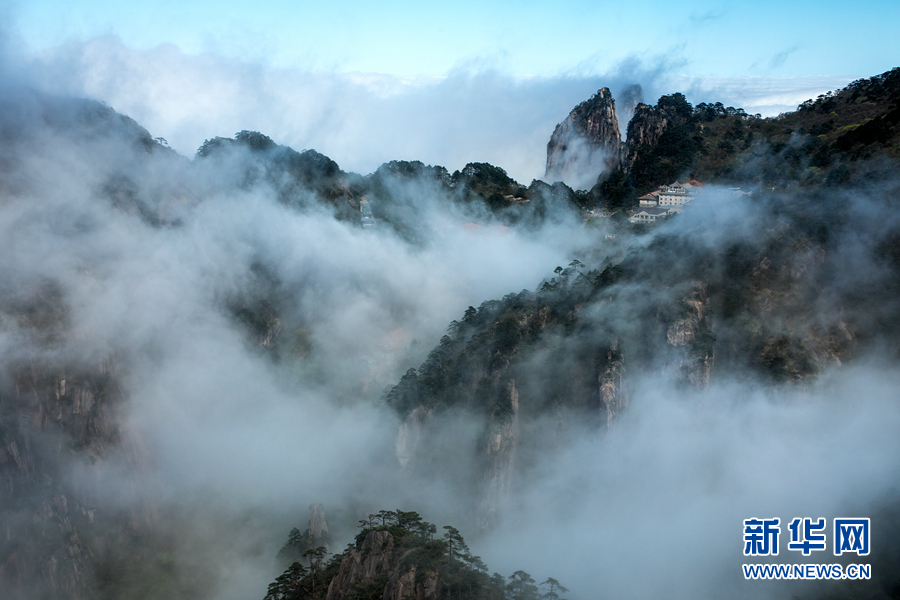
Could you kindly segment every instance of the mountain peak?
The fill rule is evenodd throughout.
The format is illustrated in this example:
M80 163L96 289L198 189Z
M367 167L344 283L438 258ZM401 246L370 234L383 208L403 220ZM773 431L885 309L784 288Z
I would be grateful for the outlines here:
M615 103L609 88L603 87L591 98L575 107L563 122L556 126L547 148L547 163L545 177L550 181L561 180L578 189L585 189L590 187L596 179L598 173L619 162L622 144Z

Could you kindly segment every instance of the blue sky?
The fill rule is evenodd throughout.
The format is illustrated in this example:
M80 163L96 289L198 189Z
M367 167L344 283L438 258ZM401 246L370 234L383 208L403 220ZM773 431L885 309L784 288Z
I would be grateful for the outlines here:
M206 52L261 61L274 66L345 72L354 71L409 75L444 75L451 69L486 63L508 74L550 76L565 73L593 74L607 70L627 57L669 56L686 74L711 76L758 75L798 76L875 74L891 68L900 48L895 29L900 20L900 3L890 0L853 2L813 1L774 2L696 1L689 3L648 0L632 2L457 2L453 3L344 1L340 2L241 1L195 2L160 0L150 3L130 3L108 0L30 0L13 6L13 18L29 51L47 49L67 41L116 34L128 45L142 50L171 42L188 54Z
M31 77L48 91L98 98L137 120L153 133L167 138L176 150L190 156L205 138L256 128L295 148L316 147L347 168L367 172L388 159L419 159L457 169L469 161L484 160L500 164L522 181L541 176L544 148L554 126L578 103L606 84L615 93L630 83L640 83L651 104L663 93L683 91L691 102L720 101L770 116L791 109L805 99L897 66L900 3L893 0L773 2L697 1L688 4L649 0L626 2L459 2L455 3L234 1L200 2L165 0L144 4L107 0L15 0L6 7L8 45Z

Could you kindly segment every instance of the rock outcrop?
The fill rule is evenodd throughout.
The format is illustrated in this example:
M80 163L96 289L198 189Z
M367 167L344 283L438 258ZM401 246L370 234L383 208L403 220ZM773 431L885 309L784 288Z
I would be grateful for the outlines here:
M697 283L691 296L684 300L685 312L669 326L666 332L667 343L675 349L675 358L669 366L677 373L678 378L699 389L708 387L711 370L714 364L714 337L709 316L709 286Z
M365 538L359 549L354 548L350 549L342 561L338 572L329 585L326 600L341 600L351 589L355 585L369 585L382 578L386 581L392 570L396 561L394 549L394 537L387 531L371 531Z
M318 503L310 505L309 510L309 523L308 534L311 547L324 546L327 551L330 538L327 526L323 505Z
M631 166L636 158L637 150L642 146L652 147L656 145L669 124L669 119L654 107L646 104L641 103L635 107L634 114L627 127L626 139L628 140L627 146L626 165Z
M477 512L477 525L480 530L486 530L496 523L503 504L509 493L518 440L519 426L519 395L515 380L510 379L504 392L508 394L510 407L508 412L490 423L483 448L485 467L483 472L482 491L481 498Z
M417 577L416 568L413 567L398 577L392 577L385 588L383 600L436 600L439 580L438 576L432 573Z
M395 444L396 455L401 467L406 468L414 458L418 447L422 440L425 426L431 413L424 407L420 406L415 409L404 419L399 428L398 435Z
M625 375L624 358L618 347L618 339L615 339L598 367L598 388L600 403L600 408L605 417L606 427L610 426L617 415L623 410L627 403L627 396L624 383Z
M631 171L640 152L645 152L656 147L667 130L673 127L684 125L691 116L692 112L691 107L681 94L673 94L669 96L662 96L654 107L639 102L634 108L633 115L627 126L624 159L622 166L626 171Z
M437 600L439 588L439 578L436 573L426 572L417 573L415 564L403 569L401 561L411 551L396 547L394 537L387 530L375 530L368 533L359 548L350 548L341 562L338 572L329 584L326 600L340 600L357 596L352 594L354 590L369 588L383 589L382 598L386 600Z
M286 542L279 552L277 558L286 567L297 561L305 566L311 565L311 559L304 554L309 550L315 550L322 547L328 552L331 544L331 539L326 522L324 509L322 504L310 504L309 512L308 528L301 534L297 528L292 529Z
M547 146L547 161L545 178L549 181L561 180L577 189L588 189L593 185L600 173L618 165L622 156L623 148L614 100L609 89L603 87L592 98L576 106L562 123L557 125Z
M135 475L143 471L145 455L135 443L122 444L115 412L124 395L113 374L114 359L103 359L95 369L64 367L34 362L12 372L12 381L0 387L0 495L4 509L0 513L0 589L14 597L43 596L76 599L94 597L99 575L110 565L107 548L121 539L148 534L154 527L153 508L139 502L124 512L99 504L105 461L118 457ZM80 473L79 477L70 476L69 471Z

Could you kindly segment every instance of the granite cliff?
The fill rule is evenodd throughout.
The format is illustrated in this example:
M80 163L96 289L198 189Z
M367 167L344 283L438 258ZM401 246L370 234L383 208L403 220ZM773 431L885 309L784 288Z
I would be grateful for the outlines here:
M441 528L444 532L440 538L436 536L437 526L424 521L417 512L383 510L362 520L362 529L343 552L335 555L327 562L314 563L309 570L295 563L270 585L265 600L349 600L353 599L408 600L497 600L509 597L539 598L539 587L527 572L517 571L507 579L497 573L487 576L488 567L479 557L472 554L459 530L448 525ZM562 589L558 581L550 578L540 586L549 586L551 599L556 589Z
M547 147L546 180L551 181L562 180L579 189L584 189L583 181L595 180L599 172L616 167L622 158L623 150L620 127L617 119L615 102L609 89L604 87L588 100L576 106L564 120L556 126Z

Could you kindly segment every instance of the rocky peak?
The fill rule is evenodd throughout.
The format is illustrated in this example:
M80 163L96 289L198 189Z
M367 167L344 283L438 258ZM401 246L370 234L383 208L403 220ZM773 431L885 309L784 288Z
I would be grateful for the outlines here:
M602 171L615 167L619 163L622 152L621 136L616 111L615 102L609 89L604 86L593 97L575 107L563 122L556 126L547 149L547 163L545 177L550 181L562 180L576 189L588 189Z
M623 410L627 403L627 394L625 388L625 376L624 357L619 349L618 338L615 338L598 365L597 380L601 410L605 415L606 426L610 427L616 416Z
M482 493L476 516L478 528L483 531L489 529L496 524L503 505L508 498L518 441L519 429L519 393L514 379L510 379L501 395L509 401L506 413L491 419L485 437L483 448L485 467L483 474Z
M329 584L326 600L341 600L356 585L364 586L369 585L380 579L386 579L392 571L396 562L394 538L388 531L381 530L368 532L359 549L351 548L341 562L338 573Z
M406 468L414 458L419 445L423 439L425 425L430 418L431 412L424 407L419 406L408 415L400 425L397 438L395 443L396 455L401 467Z
M434 600L438 597L439 585L439 575L435 572L422 570L418 572L415 564L404 566L402 559L411 552L396 546L394 537L386 530L373 530L366 535L359 548L350 548L342 560L338 572L329 584L326 600L341 600L345 598L356 598L359 590L368 586L384 591L378 594L385 600Z
M324 541L328 539L329 534L325 517L324 509L322 504L312 504L309 508L309 536L311 541Z
M640 102L635 108L633 116L628 124L626 137L628 141L627 164L630 168L637 155L637 151L643 146L655 147L669 123L668 118L653 107Z
M642 148L652 148L656 147L664 133L671 127L676 127L684 124L692 114L692 108L681 93L677 93L661 97L655 107L639 102L634 108L632 117L628 123L626 134L627 146L627 153L625 159L625 170L630 170Z

